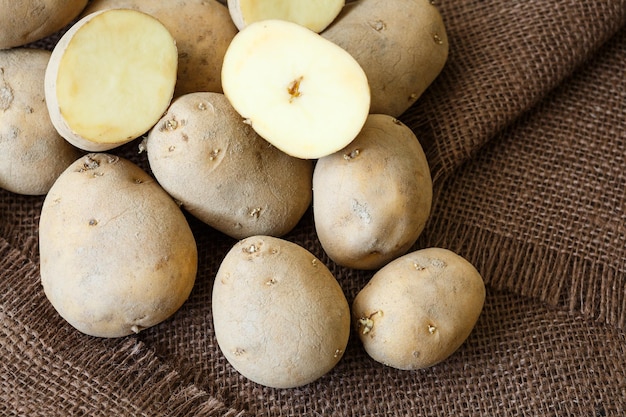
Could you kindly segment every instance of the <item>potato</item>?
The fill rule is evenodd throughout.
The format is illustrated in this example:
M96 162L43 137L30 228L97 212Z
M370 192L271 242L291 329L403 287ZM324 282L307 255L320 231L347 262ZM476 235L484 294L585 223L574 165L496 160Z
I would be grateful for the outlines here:
M53 50L45 75L45 97L52 122L59 133L72 144L84 150L97 152L109 150L131 141L148 131L159 119L170 104L176 82L178 57L175 42L168 30L155 18L135 10L113 9L93 13L82 18L65 33Z
M398 120L388 115L373 114L369 116L361 132L353 142L342 150L317 161L313 176L313 212L316 231L322 247L331 259L341 265L357 269L376 269L407 252L421 234L429 217L432 203L432 182L427 160L420 144L412 131Z
M226 52L222 73L222 83L226 97L235 109L259 135L287 154L304 159L316 159L339 150L353 140L361 129L369 111L370 93L367 79L361 67L347 52L313 32L295 23L279 20L266 20L249 24L236 35Z
M130 161L106 153L96 153L83 156L61 174L50 190L43 203L39 227L41 281L45 294L53 306L64 319L81 332L98 337L119 337L138 332L165 320L175 313L188 297L194 284L197 270L197 247L189 225L176 203L149 175Z
M335 19L342 9L345 3L345 0L319 0L315 1L305 0L228 0L227 4L233 21L238 29L242 29L249 24L257 21L271 19L278 19L290 21L301 25L315 32L320 32L328 26Z
M30 195L45 195L58 176L73 162L81 156L80 152L61 137L52 125L44 99L44 75L50 56L50 51L27 48L16 48L0 51L0 188L19 194Z
M145 143L151 170L161 185L193 215L218 230L237 239L259 234L281 236L293 229L310 205L312 196L312 162L292 157L277 149L261 138L242 120L222 93L189 93L176 99L163 117L150 132Z
M452 251L441 248L426 248L400 257L379 270L356 296L352 305L353 322L366 351L373 359L388 366L404 370L413 370L432 366L448 358L464 343L473 329L481 313L485 298L485 287L481 276L472 264Z
M371 113L379 113L398 116L405 112L423 93L439 74L447 61L449 45L443 20L436 6L429 0L357 0L346 5L341 13L327 29L322 32L322 36L340 46L354 56L364 70L370 83L372 94Z
M259 384L276 388L291 388L311 383L329 372L340 360L346 348L350 331L350 315L349 306L340 286L326 266L307 250L296 244L278 238L266 236L252 236L237 243L225 256L215 277L212 298L212 307L215 335L221 350L231 365L244 376Z
M214 92L223 92L221 84L221 71L224 54L228 46L237 32L237 28L232 21L228 9L225 5L214 0L176 0L172 1L136 0L96 0L91 2L84 11L84 15L109 8L125 8L132 9L146 13L160 20L167 28L175 39L178 50L178 78L174 93L175 97L188 93L209 91Z
M87 4L87 0L0 0L0 49L4 49L22 46L49 36L61 29L77 17Z

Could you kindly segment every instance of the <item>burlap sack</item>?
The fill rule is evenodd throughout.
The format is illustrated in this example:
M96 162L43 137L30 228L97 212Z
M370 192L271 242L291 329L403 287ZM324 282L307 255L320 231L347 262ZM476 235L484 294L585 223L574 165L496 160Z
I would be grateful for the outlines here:
M10 416L435 416L626 416L626 111L626 0L563 1L437 0L450 38L450 57L444 71L418 103L401 117L416 133L428 155L435 181L433 216L415 247L439 246L452 249L476 265L488 286L486 305L474 331L464 345L447 361L426 370L411 372L393 370L369 359L354 336L337 368L318 381L298 389L276 390L252 383L233 370L220 353L212 329L210 296L213 276L222 258L234 241L189 218L200 250L200 272L191 298L173 318L136 336L117 339L98 339L78 333L58 316L43 295L38 276L37 224L43 197L18 196L0 189L0 414ZM373 273L344 269L333 264L320 249L309 212L287 238L309 249L329 266L351 301ZM115 151L146 167L145 157L133 142ZM50 48L55 38L38 44Z

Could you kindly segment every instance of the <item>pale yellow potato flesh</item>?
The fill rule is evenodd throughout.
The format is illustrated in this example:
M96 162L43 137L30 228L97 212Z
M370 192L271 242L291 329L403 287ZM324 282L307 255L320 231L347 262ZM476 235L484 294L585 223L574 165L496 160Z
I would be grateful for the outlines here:
M199 92L222 92L220 73L225 52L230 42L238 30L232 20L228 9L226 5L215 0L170 0L166 1L144 0L94 0L90 2L82 14L86 15L97 11L114 8L119 9L132 9L146 13L156 18L165 25L175 39L178 52L178 76L174 96L178 97L185 94Z
M304 159L315 159L337 151L352 141L360 131L369 113L370 93L367 79L361 67L346 51L315 33L295 23L278 20L268 20L250 24L236 35L226 53L222 70L222 83L225 95L235 109L259 135L287 154Z
M290 21L299 24L312 30L318 33L325 29L337 16L340 12L345 4L345 0L228 0L228 7L233 21L238 28L242 29L249 24L258 21L270 19L278 19Z
M87 151L104 151L128 142L148 131L159 119L170 103L176 83L177 65L177 50L174 39L169 32L157 19L138 11L117 9L93 13L83 18L65 34L54 49L45 75L46 97L48 107L53 123L61 135L76 146Z

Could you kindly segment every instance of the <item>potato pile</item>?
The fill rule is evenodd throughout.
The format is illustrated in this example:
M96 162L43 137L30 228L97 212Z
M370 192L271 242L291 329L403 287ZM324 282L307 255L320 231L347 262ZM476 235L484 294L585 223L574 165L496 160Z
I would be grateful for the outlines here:
M430 367L452 355L468 337L481 312L486 292L479 272L463 258L441 247L411 251L430 217L433 195L429 164L416 134L398 119L439 75L448 57L448 42L442 17L430 0L357 1L329 0L311 3L306 0L180 0L161 3L145 0L49 1L33 14L51 26L20 34L10 12L0 26L0 187L16 193L45 195L39 227L41 280L45 294L59 314L80 332L99 337L123 337L170 319L191 294L198 270L198 248L184 213L238 241L225 256L213 281L212 310L216 339L227 361L246 378L269 387L290 388L310 383L328 373L342 359L352 329L372 359L400 370ZM374 272L350 306L341 286L325 264L306 249L285 239L311 206L315 228L322 249L338 266ZM150 174L115 153L115 149L134 140L150 167ZM27 48L27 44L52 33L69 24L51 53Z

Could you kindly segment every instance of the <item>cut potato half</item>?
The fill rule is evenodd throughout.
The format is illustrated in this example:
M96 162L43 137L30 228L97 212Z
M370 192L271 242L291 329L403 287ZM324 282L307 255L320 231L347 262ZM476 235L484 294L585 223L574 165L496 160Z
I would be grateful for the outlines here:
M239 30L251 23L263 20L274 19L285 20L299 24L319 33L332 23L341 11L345 4L345 0L228 0L228 8L233 21Z
M45 92L48 109L55 128L69 142L82 149L89 151L103 151L111 149L133 140L149 130L160 118L167 108L172 98L177 76L177 50L174 39L169 32L157 19L141 12L123 9L117 9L92 13L79 20L60 40L54 49L45 76Z
M260 136L287 154L304 159L313 159L322 157L337 151L351 142L360 131L368 115L370 106L370 91L366 75L355 59L343 49L310 30L295 23L279 20L267 20L250 24L236 35L226 53L222 70L222 83L225 95L235 109Z
M132 9L146 13L156 18L166 26L176 41L178 52L178 76L174 96L178 97L188 93L203 92L222 92L220 74L224 54L230 42L238 31L231 18L225 1L219 2L215 0L184 0L166 1L144 0L91 0L83 13L87 15L97 11L108 9Z

